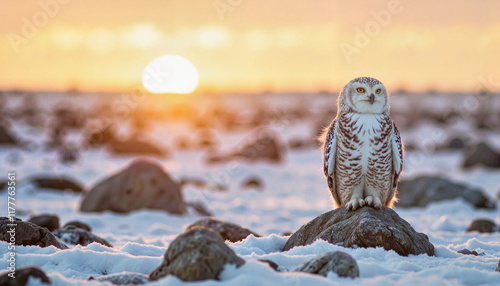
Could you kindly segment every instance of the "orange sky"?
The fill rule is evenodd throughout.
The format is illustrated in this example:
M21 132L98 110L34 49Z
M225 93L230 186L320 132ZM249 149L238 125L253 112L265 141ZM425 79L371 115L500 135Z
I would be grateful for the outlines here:
M142 71L149 61L164 54L178 54L190 60L198 68L200 80L199 91L298 91L337 90L352 78L364 75L377 77L391 89L471 91L484 79L500 83L500 16L500 1L431 0L419 1L390 1L266 0L110 0L104 1L62 0L0 0L0 7L0 89L40 89L125 90L140 84Z

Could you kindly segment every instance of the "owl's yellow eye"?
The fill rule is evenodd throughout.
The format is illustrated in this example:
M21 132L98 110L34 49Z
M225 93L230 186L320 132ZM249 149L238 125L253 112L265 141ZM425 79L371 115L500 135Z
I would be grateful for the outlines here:
M382 93L381 92L381 89L377 89L376 92L378 94Z
M364 93L365 91L365 89L363 88L357 88L357 92L360 93Z

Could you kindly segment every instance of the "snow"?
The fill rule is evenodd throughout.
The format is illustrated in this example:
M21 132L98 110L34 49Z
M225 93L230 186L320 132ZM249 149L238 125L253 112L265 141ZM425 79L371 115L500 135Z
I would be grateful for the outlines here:
M180 119L152 124L147 137L173 151L172 156L166 159L156 159L175 179L200 178L207 182L207 187L186 186L183 191L187 202L201 202L219 219L236 223L262 235L258 237L251 236L240 242L226 244L247 262L242 267L226 266L218 281L210 280L192 283L196 285L472 285L499 285L500 273L492 271L500 257L500 232L490 234L466 233L466 228L475 218L488 218L500 225L500 210L475 209L463 200L458 199L433 203L424 208L395 208L396 212L418 231L425 233L436 248L434 257L423 255L404 257L381 248L348 248L319 241L307 246L297 247L285 252L280 252L288 237L283 236L283 232L293 232L315 217L332 209L332 202L321 170L322 160L319 148L288 150L283 164L234 162L226 164L208 165L204 160L207 154L200 150L174 151L176 134L194 138L196 133L191 125ZM183 217L154 210L139 210L126 214L104 213L83 213L78 211L82 195L72 193L38 189L26 180L33 175L63 175L73 178L88 188L123 168L132 161L133 157L114 157L103 150L83 149L79 162L69 166L59 163L56 151L44 150L43 144L50 134L46 129L33 127L20 120L11 120L14 132L26 141L34 142L29 149L0 148L0 175L16 170L19 184L16 196L16 215L24 220L35 214L50 213L59 215L62 224L72 220L78 220L91 225L93 233L105 239L115 247L109 248L95 243L84 247L75 245L64 251L53 247L16 246L17 267L36 265L45 271L54 285L111 285L110 282L86 281L90 277L122 273L150 274L162 261L165 251L178 234L200 217L193 210ZM454 128L429 121L419 122L408 128L399 127L404 142L425 143L418 151L407 151L403 179L423 174L441 175L458 182L480 188L495 202L500 188L500 170L480 167L465 170L461 168L462 152L429 148L428 142L439 146L445 138L469 131L480 136L484 131L476 131L468 118L462 118L464 124ZM304 119L275 116L265 126L277 132L285 143L292 138L308 138L316 135L313 128L324 110L334 108L337 98L332 95L296 95L279 94L271 96L243 95L205 99L201 97L193 99L205 114L213 105L244 109L247 117L252 115L247 109L259 106L285 112L303 106L310 110L310 115ZM289 272L303 262L327 251L342 251L351 255L358 263L360 274L358 279L342 278L332 273L325 277L304 273ZM253 129L230 132L215 128L216 137L221 143L220 150L227 150L248 139ZM49 112L62 98L57 94L37 94L44 120L50 120ZM89 94L62 100L76 106L91 108L101 95ZM250 176L260 178L264 186L262 191L242 188L241 183ZM9 252L7 243L0 242L0 274L6 273ZM167 277L149 284L154 285L187 285L176 277ZM23 104L20 96L11 95L7 101L7 110L13 110ZM258 259L267 259L277 263L281 272L276 272ZM455 100L441 95L438 108L444 108ZM463 255L456 252L464 248L477 251L479 256ZM140 103L147 107L155 104L157 97L153 96ZM405 106L403 101L393 97L393 110ZM178 102L190 101L174 98L160 103L174 106ZM488 131L484 138L499 139L498 132ZM227 186L227 191L217 191L212 187L219 184ZM74 143L79 138L76 132L68 135ZM1 201L7 202L7 192L0 192ZM128 135L127 123L123 123L121 131ZM40 285L40 280L32 279L29 285ZM5 203L1 203L2 215L6 214ZM114 97L110 96L103 99L113 103Z

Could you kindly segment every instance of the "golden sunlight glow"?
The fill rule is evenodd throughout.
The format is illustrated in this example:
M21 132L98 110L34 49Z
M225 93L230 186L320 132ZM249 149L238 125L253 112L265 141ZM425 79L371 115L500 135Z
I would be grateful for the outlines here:
M189 60L177 55L164 55L155 59L148 64L144 70L142 77L142 83L145 89L153 93L164 93L187 94L193 92L197 87L199 78L197 69L195 67Z
M500 59L497 55L500 45L500 1L490 0L477 2L464 0L378 1L322 1L310 6L307 1L289 0L286 5L279 1L213 1L199 0L183 1L150 1L144 6L141 1L109 0L92 4L87 1L33 0L0 0L0 33L5 37L0 43L0 62L4 68L0 69L0 90L11 89L46 90L126 91L131 86L141 85L141 76L146 87L153 92L203 92L322 91L336 92L350 80L361 75L368 75L382 80L389 90L425 91L430 89L448 91L471 91L484 79L492 77L491 88L500 89L498 68ZM181 55L196 64L196 69L186 60L172 59L173 63L153 64L144 70L145 64L165 53ZM164 72L171 72L174 80L160 79ZM213 3L226 3L223 9ZM392 4L397 5L396 10L388 10Z

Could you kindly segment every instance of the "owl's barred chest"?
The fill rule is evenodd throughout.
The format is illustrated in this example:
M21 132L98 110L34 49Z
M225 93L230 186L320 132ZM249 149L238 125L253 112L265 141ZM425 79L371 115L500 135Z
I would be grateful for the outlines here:
M350 113L339 116L337 158L346 165L348 165L354 171L361 172L365 174L371 169L385 173L387 167L391 161L390 153L391 149L391 143L392 123L390 117L385 114L368 114Z

